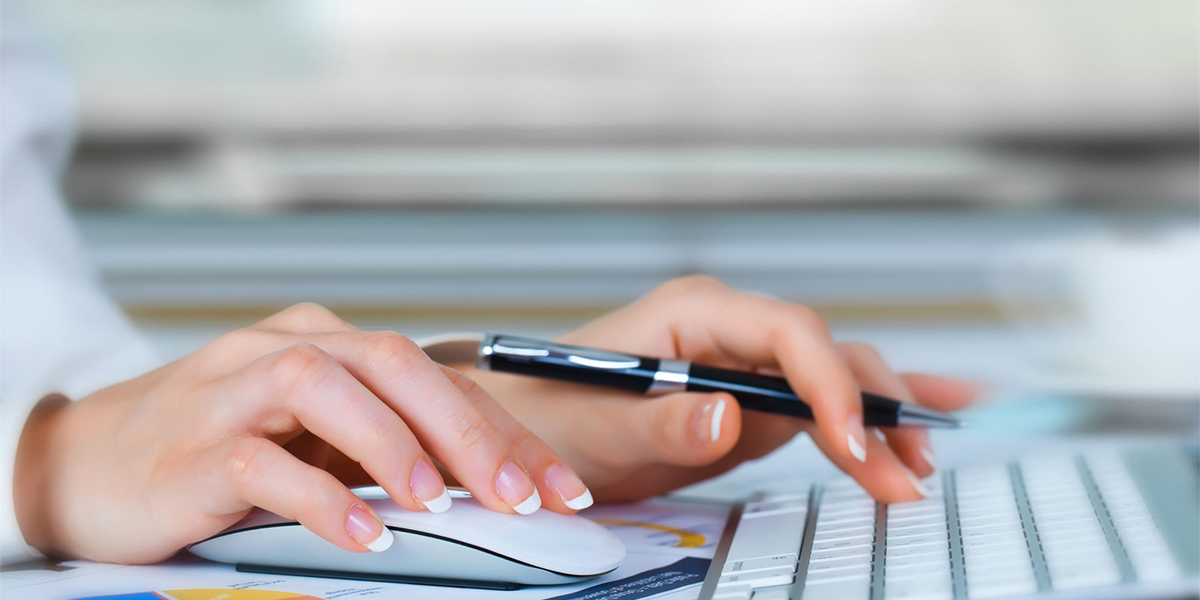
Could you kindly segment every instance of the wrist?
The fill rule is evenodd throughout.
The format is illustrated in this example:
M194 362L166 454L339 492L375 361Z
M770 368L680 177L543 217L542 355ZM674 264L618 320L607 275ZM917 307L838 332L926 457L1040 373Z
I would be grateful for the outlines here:
M13 475L13 501L17 520L22 536L27 543L49 556L57 553L53 523L50 513L52 504L50 498L57 432L61 427L65 413L73 403L62 394L52 394L42 399L29 415L18 442Z

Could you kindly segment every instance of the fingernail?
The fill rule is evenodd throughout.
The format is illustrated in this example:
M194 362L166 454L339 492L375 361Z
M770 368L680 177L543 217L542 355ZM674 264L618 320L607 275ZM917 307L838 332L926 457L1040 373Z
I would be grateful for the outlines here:
M367 511L362 505L356 504L351 507L346 518L345 527L350 536L357 542L373 552L384 552L393 544L394 537L391 531L384 527L377 515Z
M722 399L715 402L708 402L703 405L695 418L694 425L695 436L701 444L706 445L717 442L720 437L723 416L726 408L726 401Z
M422 457L417 463L412 472L410 479L410 490L415 500L424 505L426 509L433 513L439 513L444 512L450 508L452 501L440 474L427 457Z
M860 415L852 415L847 422L847 427L848 431L847 442L848 448L853 457L861 462L865 462L867 457L866 447L865 432Z
M589 489L583 483L573 470L562 464L555 464L546 471L546 483L560 498L567 507L577 511L593 505L593 499Z
M931 448L925 447L920 447L920 453L931 469L937 470L937 462L934 454Z
M537 511L541 505L540 497L536 488L524 470L519 467L511 460L507 460L496 477L495 483L496 489L502 500L512 508L517 514L527 515Z
M916 491L923 497L928 498L930 495L930 489L912 472L905 468L905 474L908 479Z

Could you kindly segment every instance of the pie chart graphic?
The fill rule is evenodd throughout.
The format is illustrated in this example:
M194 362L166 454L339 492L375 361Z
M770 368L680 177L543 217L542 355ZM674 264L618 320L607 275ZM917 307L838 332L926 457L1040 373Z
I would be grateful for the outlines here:
M181 589L152 592L141 592L124 594L84 597L75 600L322 600L313 596L284 592L264 590L220 589Z

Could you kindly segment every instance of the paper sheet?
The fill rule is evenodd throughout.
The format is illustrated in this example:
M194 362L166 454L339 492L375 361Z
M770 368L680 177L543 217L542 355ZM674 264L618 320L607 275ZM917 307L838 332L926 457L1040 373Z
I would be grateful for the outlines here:
M184 554L162 564L146 566L126 566L76 561L54 562L5 568L0 578L4 599L61 600L117 596L108 600L327 600L367 598L441 599L576 600L627 600L696 598L728 514L728 506L672 500L657 500L637 504L597 506L582 513L611 529L625 543L629 556L615 572L583 583L562 586L530 587L514 591L498 591L240 573L231 566L213 563Z

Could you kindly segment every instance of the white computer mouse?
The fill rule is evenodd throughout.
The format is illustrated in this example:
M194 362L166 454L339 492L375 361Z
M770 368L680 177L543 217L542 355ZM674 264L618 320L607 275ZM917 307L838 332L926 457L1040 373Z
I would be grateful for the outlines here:
M528 516L505 514L489 510L465 493L455 493L452 507L444 513L412 512L399 507L378 488L355 490L377 512L396 538L391 548L381 553L353 553L329 543L296 522L257 509L225 531L187 547L191 553L210 560L236 565L242 571L509 589L530 585L548 585L578 582L610 572L621 564L627 552L618 536L582 516L559 514L543 509Z

